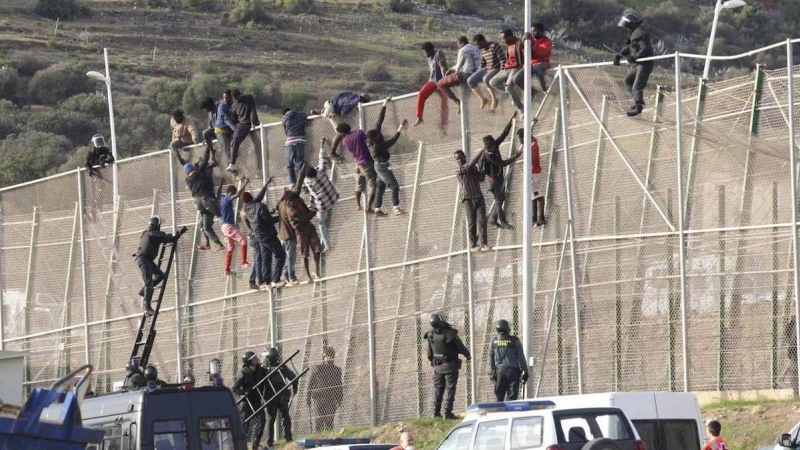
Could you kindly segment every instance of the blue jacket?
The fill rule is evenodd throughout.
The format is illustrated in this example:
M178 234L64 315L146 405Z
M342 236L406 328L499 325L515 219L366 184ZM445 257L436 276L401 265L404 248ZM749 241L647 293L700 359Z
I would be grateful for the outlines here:
M284 115L282 119L282 123L285 131L286 137L305 137L305 128L307 117L306 113L302 111L291 110Z
M219 101L217 108L216 121L214 126L218 128L229 128L232 132L236 125L232 119L230 106L224 101Z

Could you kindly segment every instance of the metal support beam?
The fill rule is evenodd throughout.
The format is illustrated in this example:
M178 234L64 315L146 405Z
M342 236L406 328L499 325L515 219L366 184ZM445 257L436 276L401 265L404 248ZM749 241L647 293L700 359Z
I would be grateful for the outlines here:
M726 291L727 285L726 266L726 250L725 231L720 231L718 241L718 273L721 273L720 278L718 308L718 322L717 326L718 330L717 361L717 391L724 391L725 355L726 329L725 325L726 315ZM719 228L724 228L726 220L725 193L725 186L721 184L718 188L718 224Z
M25 336L31 335L31 313L33 309L34 296L33 289L36 252L36 244L38 237L40 214L37 206L34 206L32 216L30 238L29 250L26 274L23 332ZM30 375L31 371L30 366L30 358L25 362L24 378L24 382L31 382ZM22 349L27 352L31 350L31 344L29 339L23 341Z
M618 238L615 242L614 253L614 278L615 282L614 321L614 339L613 348L614 362L613 366L614 370L614 375L612 388L615 392L621 390L622 384L622 348L621 344L622 338L622 328L621 324L622 314L622 300L621 269L622 260L621 251L622 241ZM620 199L617 195L614 200L614 211L613 218L615 235L620 235Z
M365 258L367 301L367 309L369 372L370 412L370 422L373 426L377 424L377 409L378 405L377 400L377 373L376 362L374 304L373 279L371 271L370 236L369 218L367 214L366 207L363 210L363 218L365 249ZM366 194L363 194L363 204L367 205L368 199Z
M678 231L680 286L681 306L683 362L684 391L689 392L689 365L688 342L688 302L686 286L686 263L684 225L685 227L683 196L684 189L683 180L682 119L681 62L680 53L676 52L674 59L675 76L676 126L677 177L678 185Z
M798 198L797 191L798 187L795 124L794 85L793 48L791 40L787 38L786 47L788 86L787 91L788 102L789 146L791 173L791 193L792 223L793 289L795 308L795 334L795 348L800 348L800 271L798 265L798 253L800 252L798 240ZM797 359L798 368L797 374L800 374L800 358Z
M78 229L78 223L80 219L79 206L76 201L75 207L66 272L65 286L62 307L62 321L61 325L69 327L72 322L72 311L69 300L72 294L73 282L73 278L72 274L73 270ZM69 366L71 357L71 350L69 344L69 339L72 334L71 328L63 332L60 340L62 345L59 349L58 355L57 376L64 376L70 372ZM67 364L62 364L65 360ZM61 370L63 366L64 370Z
M88 285L87 260L87 256L84 224L85 220L84 216L85 210L84 199L83 176L79 167L76 172L78 191L78 205L80 212L79 228L80 236L81 265L82 287L84 322L83 326L85 346L84 347L84 359L86 364L91 364L90 351L90 346L89 321L90 317L89 308Z
M603 134L602 127L606 126L607 118L607 96L603 95L600 114L601 124L598 128L598 133L592 185L592 189L586 235L591 236L594 219L594 213L601 181L602 169L604 158L605 148L605 140ZM584 257L581 278L582 285L587 282L588 267L590 252L587 251Z
M779 306L779 294L778 290L779 278L779 230L776 226L772 232L772 299L771 332L772 336L771 343L771 360L770 385L772 389L778 389L778 369L780 362L778 354L779 336L778 316ZM772 192L772 214L773 224L777 224L779 219L778 208L778 183L773 181Z
M269 161L267 147L267 136L266 129L263 124L259 126L260 140L261 159L262 173L262 180L265 184L269 176ZM268 205L269 204L268 191L267 189L267 194L265 194L265 198Z
M575 346L578 384L578 394L583 394L583 377L581 308L577 272L577 259L575 245L575 239L573 205L573 201L569 144L569 122L567 112L567 104L564 75L568 76L573 85L576 85L569 72L559 67L560 104L562 128L562 141L564 149L564 162L566 193L570 247L573 300L574 304ZM598 121L604 129L602 122Z
M5 344L4 346L5 336L4 328L5 326L5 320L3 310L4 296L4 292L2 274L2 262L4 259L1 251L0 253L0 351L5 350ZM0 225L0 243L0 247L2 247L2 238L5 234L5 229ZM3 215L2 208L0 208L0 224L3 224Z
M183 374L183 360L184 356L183 339L183 310L180 303L180 252L176 251L174 257L172 272L174 291L176 327L177 358L176 373L176 382L181 382ZM173 235L177 233L178 229L177 206L177 177L174 158L169 154L170 192L170 205L171 227Z
M109 257L107 267L107 272L106 287L104 297L104 313L103 340L100 351L101 367L106 372L105 376L106 390L110 392L112 384L110 372L111 368L111 341L112 339L109 320L112 316L111 305L111 298L112 284L114 281L116 247L119 231L119 227L122 217L121 203L120 199L114 199L115 208L113 212L113 217L111 241L109 248ZM102 213L100 213L100 220L102 221ZM97 235L94 240L98 240Z
M689 164L687 170L687 175L685 192L684 197L684 224L689 223L691 214L690 201L694 185L696 159L699 142L700 128L704 107L707 89L706 80L700 79L698 87L698 93L695 111L695 116L693 124L692 139L690 146Z

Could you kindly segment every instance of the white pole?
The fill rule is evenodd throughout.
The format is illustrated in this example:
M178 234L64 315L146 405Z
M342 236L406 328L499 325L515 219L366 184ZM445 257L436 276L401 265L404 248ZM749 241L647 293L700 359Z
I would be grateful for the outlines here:
M714 43L719 16L722 9L722 0L717 0L715 8L714 18L712 23L712 27L708 45L707 53L704 67L703 76L702 75L703 80L707 80L709 76L710 66L711 62L711 58L713 51Z
M678 203L679 260L681 307L682 339L682 355L684 386L684 391L689 393L689 365L688 342L688 302L686 284L686 254L684 230L683 180L682 129L682 115L681 60L680 54L676 51L674 60L675 70L676 133L677 171L678 193L677 197Z
M116 142L115 127L110 74L107 48L104 48L105 76L106 74L105 81L107 88L108 103L109 109L110 127L112 150L112 155L115 161L112 165L112 178L114 211L117 211L116 203L118 200L118 169L116 161L118 160L118 155Z
M522 233L523 240L522 257L523 278L522 307L523 350L528 359L527 364L529 368L533 366L533 323L532 272L532 229L531 176L532 161L531 144L531 97L530 93L532 88L531 69L531 41L524 40L524 89L523 128L524 132L523 147L523 210ZM525 7L524 30L530 33L532 19L531 0L525 0ZM524 394L526 398L530 397L530 390L525 389Z
M798 266L798 256L800 252L798 237L798 205L797 188L798 190L795 126L794 120L795 116L794 93L793 64L793 48L791 40L787 40L787 50L788 102L790 159L792 215L792 225L793 270L794 274L793 281L793 285L795 301L795 324L800 323L800 290L800 269ZM800 328L796 328L796 345L800 344ZM800 361L797 366L800 368Z

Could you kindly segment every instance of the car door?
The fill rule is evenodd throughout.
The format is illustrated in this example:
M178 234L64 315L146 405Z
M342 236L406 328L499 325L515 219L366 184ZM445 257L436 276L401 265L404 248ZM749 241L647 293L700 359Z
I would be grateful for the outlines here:
M462 450L470 448L472 433L475 422L465 422L458 425L451 430L441 443L437 446L437 450Z

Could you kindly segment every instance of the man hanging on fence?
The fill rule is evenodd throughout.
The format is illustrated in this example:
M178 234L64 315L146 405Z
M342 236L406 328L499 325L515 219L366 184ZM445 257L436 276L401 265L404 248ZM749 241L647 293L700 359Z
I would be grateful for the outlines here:
M494 202L489 221L498 228L507 229L513 228L508 222L504 210L504 204L506 196L505 189L505 167L515 162L523 153L518 151L514 156L504 160L500 153L500 146L509 134L517 113L516 111L502 132L496 139L490 135L484 136L483 141L485 149L483 160L484 172L490 181L489 191L493 194Z
M286 138L284 147L286 160L286 165L290 182L293 186L296 183L298 174L301 174L305 166L304 160L305 156L306 132L305 128L308 120L307 115L302 111L289 108L284 108L282 122Z
M92 148L87 154L85 158L85 166L88 172L91 177L100 177L100 172L95 167L97 166L102 167L114 163L114 158L112 153L105 145L105 141L103 135L97 134L92 137Z
M260 366L260 362L256 354L251 351L246 351L242 357L242 366L237 373L235 379L234 383L231 389L234 394L247 398L239 404L240 415L245 427L245 431L247 438L253 445L253 449L258 448L263 434L266 421L266 414L265 410L261 410L255 417L248 421L245 420L262 406L262 395L256 387L256 385L264 375Z
M401 131L406 127L408 121L404 120L399 126L395 135L388 140L385 140L381 130L386 108L386 103L391 99L387 99L384 103L380 115L378 125L373 129L367 132L366 136L368 145L371 151L374 161L374 166L378 180L375 198L375 216L384 216L387 214L382 210L383 196L387 187L389 187L392 197L393 210L395 215L402 215L403 211L400 207L400 202L399 195L400 187L394 174L390 167L389 161L390 157L389 149L396 143L400 136Z
M355 195L356 197L357 209L361 211L364 206L369 214L375 212L372 208L374 200L377 176L374 166L374 161L369 151L366 139L366 135L364 131L359 129L352 130L349 124L343 123L338 125L336 129L337 135L331 148L331 157L335 159L340 159L337 150L340 142L353 157L356 164L356 172L357 178ZM367 204L362 206L362 193L367 192Z
M481 58L479 70L474 73L468 78L467 82L472 91L480 100L480 106L483 110L489 101L491 112L497 108L498 103L495 91L490 85L491 80L499 73L506 61L506 56L502 46L496 42L488 42L483 34L478 34L473 37L473 43L480 51ZM479 86L480 83L484 83L488 87L489 100L483 95Z
M515 336L510 334L510 327L508 321L502 319L497 321L496 326L497 336L492 340L489 354L490 378L495 384L495 394L498 402L516 400L519 393L520 381L525 384L530 376L521 341Z
M297 234L290 220L290 216L289 195L291 191L286 189L276 208L279 219L278 234L286 255L282 281L288 286L294 286L300 284L296 276L295 268L297 251Z
M236 164L239 154L239 148L244 141L250 134L251 128L260 124L257 111L255 99L252 95L244 95L237 89L232 92L234 102L232 105L231 110L237 124L233 134L230 162L226 170L234 177L238 176L239 170ZM257 162L260 164L260 157ZM253 142L258 142L255 138ZM259 154L260 148L257 152Z
M183 150L188 151L187 147L196 143L195 138L197 135L197 130L191 119L184 116L183 110L177 109L172 114L170 123L172 131L172 141L170 146L173 151Z
M149 221L148 227L142 234L140 238L140 242L135 255L136 262L141 274L144 284L143 288L139 291L139 295L143 297L143 309L148 316L152 316L154 313L151 303L154 290L164 279L165 275L154 260L159 256L161 245L168 243L175 243L186 230L185 226L174 236L160 231L161 221L158 216L154 216Z
M309 193L316 211L319 222L320 236L323 247L323 253L330 251L331 247L329 239L329 232L330 216L331 210L338 200L340 196L328 177L328 172L330 164L327 155L329 148L329 142L326 138L322 138L319 153L319 161L317 167L306 167L305 171L301 174L296 190L299 191L299 185L305 186Z
M321 111L312 111L312 114L318 114L327 119L331 124L335 131L339 124L344 123L345 117L357 109L359 103L367 103L372 100L367 95L344 91L333 95L329 100L325 102Z
M437 83L444 78L445 74L448 70L445 55L441 50L435 50L434 45L430 42L424 42L421 47L428 61L429 75L429 79L420 89L418 94L416 112L416 121L413 126L415 127L422 124L426 100L435 92L439 95L441 116L440 121L440 128L442 131L446 130L448 119L448 105L445 93L439 89Z
M240 268L245 269L249 268L247 257L248 242L242 233L235 220L234 201L240 197L241 193L234 185L229 185L225 191L225 195L222 195L223 182L220 183L217 193L219 199L221 215L220 216L222 234L225 239L226 251L224 266L224 274L227 276L230 272L234 248L234 241L240 245L241 261ZM240 189L244 190L249 182L248 178L244 178Z
M524 57L523 48L520 40L516 37L510 29L504 29L501 34L503 42L506 46L506 60L502 70L490 81L490 85L498 91L508 93L513 103L517 109L523 109L523 105L517 90L517 86L514 81L516 75L524 63Z
M533 135L531 138L532 165L531 186L532 214L532 221L538 227L546 225L544 210L545 206L544 197L544 186L542 186L542 172L540 158L540 150L538 141ZM524 144L524 128L517 129L517 139L520 146L520 153Z
M480 69L481 58L480 51L472 44L471 44L466 36L462 36L457 39L457 44L459 48L456 65L451 68L446 74L437 84L438 88L442 90L447 96L457 104L461 102L457 96L452 92L451 88L466 83L469 77Z
M207 114L208 128L204 129L202 134L205 144L213 148L213 140L216 139L222 144L225 155L230 161L230 149L232 130L231 126L235 127L230 117L230 108L225 99L216 104L211 97L206 97L201 103L201 109ZM225 91L229 98L230 91Z
M220 204L215 195L215 188L212 176L213 168L218 165L215 157L215 153L210 147L206 147L204 154L196 164L186 161L176 149L173 153L183 166L186 177L185 182L193 197L196 209L200 212L200 228L202 229L205 242L197 247L201 250L207 250L211 248L211 242L214 242L216 251L221 251L225 248L213 228L214 218L220 216Z
M255 198L248 192L242 193L241 198L244 204L244 210L252 230L251 239L258 243L262 262L262 272L266 283L271 282L271 288L277 288L283 286L281 278L286 258L286 254L278 237L275 226L278 222L278 218L271 215L269 209L262 201L266 194L267 188L272 179L270 178Z
M283 432L286 442L292 441L292 422L289 409L291 401L291 397L297 393L298 389L298 376L290 369L284 365L278 369L281 363L279 350L275 348L270 348L262 354L263 360L263 370L269 377L268 381L272 392L279 395L273 401L268 404L267 411L269 417L268 426L268 438L267 445L271 448L274 444L275 422L279 411L282 419ZM278 394L285 386L286 388L282 393Z
M434 386L434 417L441 417L442 400L444 396L444 418L449 419L456 419L452 412L460 369L462 364L458 356L460 354L465 356L467 360L471 359L470 353L458 336L458 331L450 326L439 314L432 314L430 318L431 329L422 337L428 341L427 352L427 357L434 370L433 382Z
M547 90L547 85L545 77L547 70L551 68L550 58L552 51L552 42L550 38L545 35L543 23L534 23L532 26L533 33L525 33L522 39L531 41L531 50L532 54L530 71L532 75L538 80L541 89L544 94ZM520 70L515 76L514 82L520 89L524 89L524 71ZM536 91L531 83L531 95L534 96Z
M467 222L470 242L470 251L489 251L487 236L486 206L484 196L480 184L484 176L477 167L485 152L484 148L468 164L465 153L461 150L454 151L454 157L459 167L457 176L461 189L461 202ZM480 244L476 231L477 227L480 227Z
M333 428L335 414L342 402L343 397L342 378L342 370L334 364L335 350L331 347L323 346L323 363L313 367L310 372L306 393L306 405L311 409L313 399L315 423L313 431L329 430Z
M627 59L629 66L628 72L624 78L625 88L633 94L634 103L627 111L627 115L631 117L639 116L645 106L644 97L644 91L654 66L654 61L638 61L641 59L654 56L654 51L649 34L642 26L642 19L634 14L627 14L620 19L618 26L626 29L630 33L624 48L614 57L614 65L618 66L623 58Z

